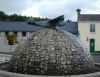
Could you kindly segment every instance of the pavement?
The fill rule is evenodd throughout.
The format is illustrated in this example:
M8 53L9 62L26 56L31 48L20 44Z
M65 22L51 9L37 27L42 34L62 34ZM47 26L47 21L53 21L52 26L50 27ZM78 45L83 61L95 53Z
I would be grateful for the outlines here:
M100 54L93 54L92 57L93 55L94 62L99 63L100 63Z

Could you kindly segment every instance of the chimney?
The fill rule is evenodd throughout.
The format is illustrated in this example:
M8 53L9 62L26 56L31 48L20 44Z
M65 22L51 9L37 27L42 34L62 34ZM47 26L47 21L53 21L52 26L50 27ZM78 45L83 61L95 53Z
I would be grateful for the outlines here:
M79 16L80 16L81 9L77 9L76 12L77 10L77 22L79 20Z
M72 21L68 19L67 22L71 22Z
M76 10L78 15L80 15L81 9L78 9Z

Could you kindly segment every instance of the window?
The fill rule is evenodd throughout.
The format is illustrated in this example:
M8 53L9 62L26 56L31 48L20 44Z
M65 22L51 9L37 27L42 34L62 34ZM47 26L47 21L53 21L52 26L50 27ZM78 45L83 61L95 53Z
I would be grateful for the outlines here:
M9 33L10 32L5 32L5 36L7 36Z
M22 32L22 36L26 36L26 32Z
M14 33L17 37L17 32L15 32Z
M95 24L90 24L90 32L95 32Z

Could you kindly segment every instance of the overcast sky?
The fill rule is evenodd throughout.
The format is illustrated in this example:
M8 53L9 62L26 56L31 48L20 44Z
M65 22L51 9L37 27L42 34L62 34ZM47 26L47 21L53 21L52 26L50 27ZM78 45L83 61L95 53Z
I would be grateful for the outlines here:
M28 16L39 17L45 17L52 18L56 17L60 15L65 15L66 20L67 19L70 19L74 21L78 20L77 19L76 15L77 17L76 9L79 8L81 9L81 13L86 13L99 14L100 12L100 0L0 0L0 11L4 11L7 14L11 14L15 13Z

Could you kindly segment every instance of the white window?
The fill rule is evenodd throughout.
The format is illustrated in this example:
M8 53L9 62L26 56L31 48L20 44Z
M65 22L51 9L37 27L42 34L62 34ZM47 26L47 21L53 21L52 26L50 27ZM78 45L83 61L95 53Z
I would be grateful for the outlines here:
M90 24L90 32L95 32L95 24Z

